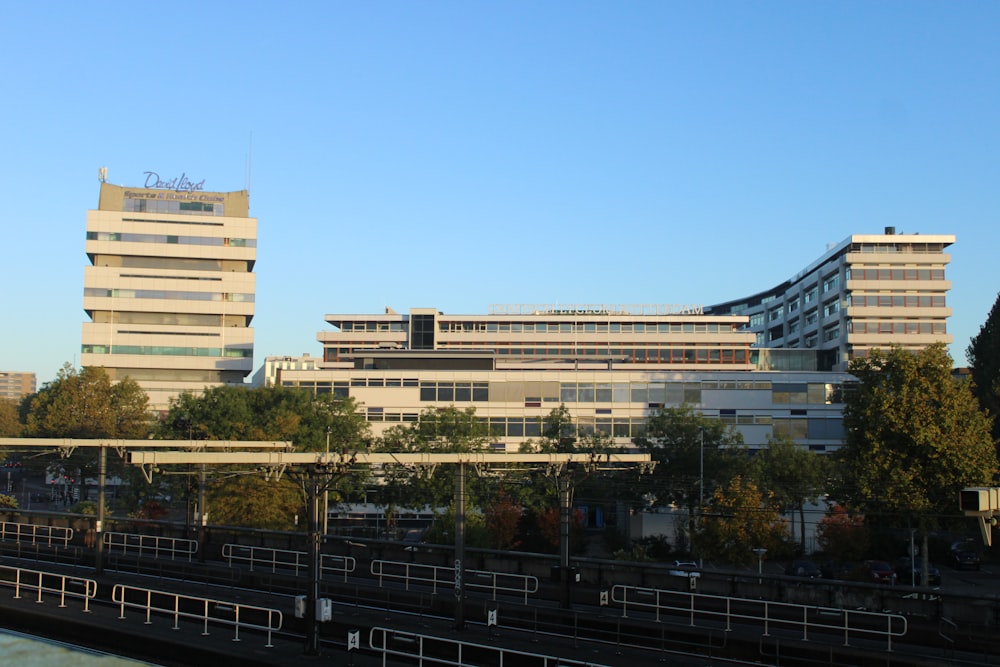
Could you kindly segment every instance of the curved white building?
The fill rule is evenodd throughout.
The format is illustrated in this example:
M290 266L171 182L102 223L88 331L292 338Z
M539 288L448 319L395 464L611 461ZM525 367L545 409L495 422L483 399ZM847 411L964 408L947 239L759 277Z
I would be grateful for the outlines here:
M944 251L956 241L954 235L896 234L894 228L888 227L882 235L853 235L831 248L816 261L790 279L770 289L751 296L706 308L706 312L717 315L740 314L749 318L747 329L755 334L755 348L803 348L819 350L820 370L845 370L851 358L867 356L871 349L897 346L917 350L937 342L950 344L953 338L947 331L947 319L952 314L945 297L952 284L945 278L945 269L951 258Z

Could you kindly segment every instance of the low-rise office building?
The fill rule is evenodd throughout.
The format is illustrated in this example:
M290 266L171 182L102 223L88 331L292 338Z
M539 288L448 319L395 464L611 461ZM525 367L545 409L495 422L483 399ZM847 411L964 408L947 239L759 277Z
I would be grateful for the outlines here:
M706 315L696 306L587 305L583 306L507 305L494 307L489 315L451 316L426 308L372 315L329 315L326 319L335 329L318 334L324 346L324 367L314 370L282 369L279 385L357 399L377 436L393 425L417 421L423 410L442 406L471 407L490 428L495 450L514 451L525 441L540 438L543 418L563 404L571 413L579 435L601 431L623 447L643 433L648 416L661 408L689 405L740 430L750 449L763 447L772 436L788 436L818 452L838 447L842 439L842 390L850 375L817 371L814 351L753 350L754 334L745 330L745 315Z

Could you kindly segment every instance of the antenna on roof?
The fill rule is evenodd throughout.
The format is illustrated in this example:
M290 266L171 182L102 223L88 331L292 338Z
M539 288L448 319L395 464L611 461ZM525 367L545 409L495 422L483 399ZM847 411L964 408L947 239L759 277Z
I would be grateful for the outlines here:
M250 133L246 166L245 183L245 190L249 191L250 187L252 171L252 130Z

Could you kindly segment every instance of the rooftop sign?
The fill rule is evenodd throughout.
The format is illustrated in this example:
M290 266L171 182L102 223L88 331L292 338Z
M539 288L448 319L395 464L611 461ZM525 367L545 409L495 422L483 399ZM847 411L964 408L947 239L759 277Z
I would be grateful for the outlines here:
M160 179L159 175L155 172L147 171L144 187L148 189L161 189L172 190L176 192L190 192L203 191L205 180L194 182L187 178L183 172L180 177L176 177L165 181Z
M489 308L489 315L704 315L704 309L703 305L689 304L491 304Z

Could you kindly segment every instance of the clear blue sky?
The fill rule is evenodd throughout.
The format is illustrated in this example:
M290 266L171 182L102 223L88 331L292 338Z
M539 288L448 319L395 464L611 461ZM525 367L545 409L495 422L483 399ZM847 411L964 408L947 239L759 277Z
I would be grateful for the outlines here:
M272 354L321 354L316 338L325 314L433 307L449 313L484 314L491 303L716 303L773 287L852 234L896 231L956 234L950 265L953 350L958 365L1000 291L1000 2L813 2L267 2L143 3L7 2L0 25L0 67L4 83L0 177L4 270L1 370L35 371L40 383L51 380L63 362L79 362L86 211L97 206L99 166L119 185L142 185L145 171L203 179L209 190L250 189L252 214L259 219L255 367Z

